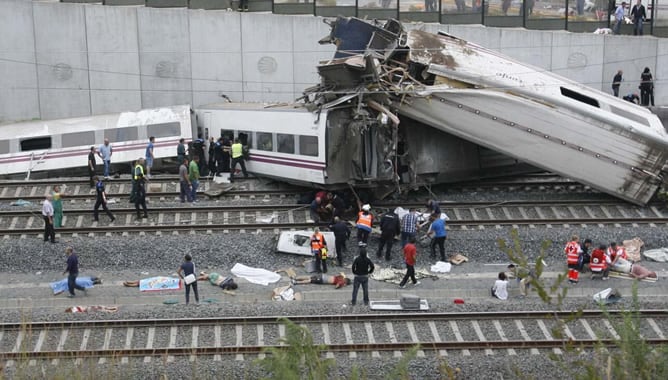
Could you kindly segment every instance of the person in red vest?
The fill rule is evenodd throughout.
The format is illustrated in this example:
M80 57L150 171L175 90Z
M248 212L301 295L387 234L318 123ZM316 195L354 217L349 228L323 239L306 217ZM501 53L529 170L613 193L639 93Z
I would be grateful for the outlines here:
M326 254L326 241L323 234L320 231L318 227L316 227L312 236L311 237L311 250L315 257L316 263L316 271L319 273L327 273Z
M577 284L579 280L579 270L578 272L580 255L582 252L579 242L579 238L577 235L573 235L570 241L565 245L564 251L567 255L568 277L569 282L573 284Z
M610 257L605 253L606 247L605 245L601 245L592 251L590 265L590 269L592 273L591 277L593 280L596 274L602 274L602 280L608 280L609 269L609 265L611 262Z
M372 230L373 216L370 212L371 206L368 204L364 204L362 207L362 211L359 212L356 224L357 230L357 235L358 243L361 242L367 244L369 234Z

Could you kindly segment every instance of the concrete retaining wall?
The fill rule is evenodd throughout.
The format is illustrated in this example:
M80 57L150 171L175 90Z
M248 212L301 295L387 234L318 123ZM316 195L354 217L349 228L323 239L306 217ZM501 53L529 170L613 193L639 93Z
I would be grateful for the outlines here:
M331 57L335 47L329 45L319 45L317 41L329 33L329 27L318 17L229 12L221 10L191 10L184 8L152 8L3 0L0 4L0 92L0 122L71 117L185 103L196 106L222 100L222 94L235 101L290 101L301 95L302 89L318 82L315 64ZM618 69L625 71L621 94L636 92L643 67L650 67L655 77L657 105L664 104L668 91L662 84L668 73L668 45L665 40L653 37L611 36L571 33L563 31L535 31L467 25L416 24L410 27L420 27L432 32L442 30L609 93L612 78Z

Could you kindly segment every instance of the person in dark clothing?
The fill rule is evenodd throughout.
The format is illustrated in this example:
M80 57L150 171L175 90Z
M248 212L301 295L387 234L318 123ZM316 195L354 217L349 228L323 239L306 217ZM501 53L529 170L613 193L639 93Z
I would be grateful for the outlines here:
M651 73L649 67L646 67L641 75L641 79L639 88L641 91L641 105L646 106L654 106L654 93L653 78Z
M68 297L75 297L74 289L86 292L85 288L76 284L76 279L79 272L79 268L78 259L74 252L72 247L67 247L65 251L67 255L67 265L63 275L68 273L68 289L69 293Z
M346 244L351 232L346 222L341 221L339 217L334 217L334 223L329 226L330 230L334 233L335 239L335 246L337 254L337 260L338 266L343 266L343 260L344 252L347 251Z
M107 206L107 199L104 182L97 176L94 177L96 184L96 202L94 208L94 221L99 221L98 216L98 210L101 205L106 213L109 217L111 222L113 223L115 219L113 215L109 210Z
M330 201L326 207L331 209L332 219L337 217L342 218L344 212L346 208L344 200L340 196L336 194L328 193L328 198L331 195Z
M95 180L94 182L95 172L96 161L95 154L95 147L91 145L90 151L88 157L88 169L90 181L90 187L92 190L95 186Z
M223 147L222 143L223 139L221 136L214 144L214 157L216 169L215 172L215 176L219 176L221 172L224 172L223 157Z
M620 70L619 70L615 76L614 76L612 84L613 93L615 97L619 97L619 91L621 83L623 79L622 75L624 71Z
M222 142L222 162L223 168L222 172L226 173L230 172L231 160L231 148L232 142L228 136L224 134Z
M428 201L426 206L428 211L431 215L438 215L442 212L441 211L438 201L433 199Z
M145 185L146 179L144 175L143 166L144 159L140 158L134 168L133 173L133 178L135 182L135 192L134 201L135 207L137 214L137 218L148 218L147 212L146 199L145 201L146 192ZM140 206L142 206L144 212L142 217L140 210Z
M352 271L355 276L354 278L351 305L355 306L357 298L357 294L360 286L362 286L363 294L363 301L365 305L369 305L368 282L368 276L376 269L373 263L367 256L366 247L360 247L359 254L352 263Z
M626 101L631 102L635 104L639 104L640 102L640 98L637 94L633 93L621 97Z
M178 165L180 166L185 158L186 154L185 139L181 138L178 145L177 146L177 157Z
M580 254L579 262L579 266L578 270L581 272L584 272L590 263L591 259L591 255L590 255L589 251L592 246L592 240L590 239L585 239L584 242L581 247L582 252Z
M195 275L195 268L192 259L191 255L186 254L184 258L185 261L183 262L177 271L177 274L183 279L189 275ZM186 305L190 304L189 303L190 296L190 292L191 286L195 297L196 304L199 304L199 298L197 284L196 280L189 284L185 284L185 297Z
M381 234L377 253L377 257L381 258L383 248L386 247L385 258L386 262L391 260L391 252L395 237L400 234L400 221L398 217L394 212L391 211L386 213L381 217L380 224Z
M215 156L214 150L215 146L215 140L212 136L209 141L208 152L208 168L210 173L215 173L216 171Z
M205 164L205 140L203 140L202 135L198 133L198 137L193 143L194 155L197 155L199 158L199 169L201 176L206 174L204 162Z
M633 21L634 25L634 35L643 35L643 23L646 18L646 10L644 6L641 2L641 0L637 0L637 4L633 6L630 15Z

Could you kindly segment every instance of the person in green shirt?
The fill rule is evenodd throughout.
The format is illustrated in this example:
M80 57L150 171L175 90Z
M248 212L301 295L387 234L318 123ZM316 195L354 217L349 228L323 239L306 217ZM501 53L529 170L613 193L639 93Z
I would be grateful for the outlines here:
M193 159L189 165L189 178L191 185L191 197L192 202L198 202L196 195L197 189L199 185L200 172L199 171L199 157L195 155Z
M57 185L55 185L51 193L52 197L52 203L54 211L54 222L53 224L55 228L62 228L63 210L62 198L63 194L60 190L60 187Z

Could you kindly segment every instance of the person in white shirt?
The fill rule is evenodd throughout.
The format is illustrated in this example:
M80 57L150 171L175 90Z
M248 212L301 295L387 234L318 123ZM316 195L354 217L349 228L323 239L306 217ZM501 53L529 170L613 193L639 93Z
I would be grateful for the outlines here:
M51 202L52 197L51 194L47 194L45 199L43 203L42 212L45 224L44 235L44 242L51 241L51 243L56 243L55 237L54 222L53 218L54 216L54 209Z
M500 272L498 275L498 279L496 280L494 285L491 291L493 296L499 299L503 300L507 300L508 296L507 287L508 281L505 272Z
M613 27L613 33L617 35L621 33L620 32L621 26L624 20L624 18L626 2L622 2L616 9L614 14L615 18L615 23Z

